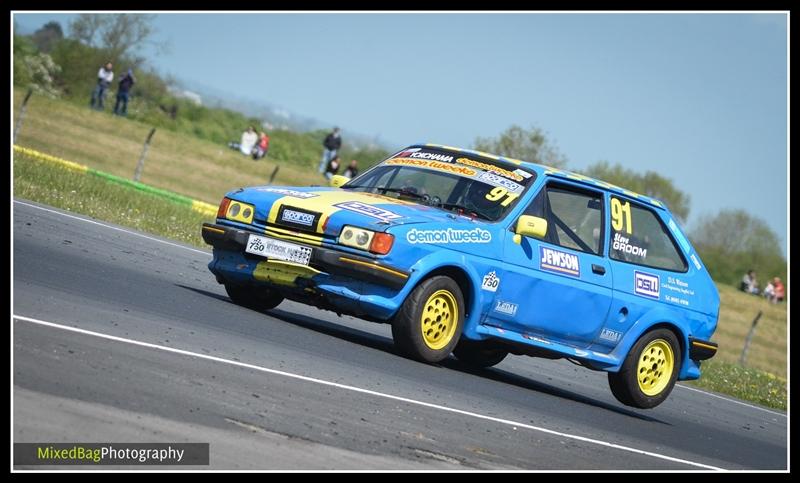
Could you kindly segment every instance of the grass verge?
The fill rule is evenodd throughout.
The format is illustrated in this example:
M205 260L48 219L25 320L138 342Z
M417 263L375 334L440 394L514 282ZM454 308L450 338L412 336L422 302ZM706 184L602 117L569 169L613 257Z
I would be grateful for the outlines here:
M702 377L698 380L688 382L693 386L728 395L768 407L785 410L787 406L787 380L757 369L743 367L737 364L721 361L712 360L702 363Z
M40 161L22 153L14 155L14 196L89 216L101 220L133 228L201 247L207 247L200 237L201 222L214 220L210 217L200 214L189 208L129 187L117 185L100 178L78 173Z

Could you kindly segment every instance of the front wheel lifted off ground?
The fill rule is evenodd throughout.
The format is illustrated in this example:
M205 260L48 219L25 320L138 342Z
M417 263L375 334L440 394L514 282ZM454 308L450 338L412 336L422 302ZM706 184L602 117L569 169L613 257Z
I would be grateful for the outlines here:
M642 336L630 350L619 372L615 373L609 372L608 379L611 390L615 397L624 404L634 407L646 409L655 407L666 399L674 387L681 362L680 346L677 337L671 330L662 328L649 331Z
M464 299L460 288L454 280L446 276L434 276L419 284L406 299L392 322L392 333L395 344L402 353L410 358L424 362L438 362L447 358L460 338L465 314Z
M272 309L278 306L284 299L279 293L269 289L226 283L224 286L231 300L238 305L259 311L263 311Z

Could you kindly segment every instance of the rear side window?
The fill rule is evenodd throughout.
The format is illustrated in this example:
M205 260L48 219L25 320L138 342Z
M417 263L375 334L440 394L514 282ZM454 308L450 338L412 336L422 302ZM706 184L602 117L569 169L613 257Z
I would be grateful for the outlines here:
M548 222L547 232L544 240L552 244L597 255L601 254L602 228L602 195L596 192L573 189L569 187L555 186L551 184L541 191L523 214L546 218Z
M657 215L650 210L626 200L612 196L610 200L611 227L611 238L610 255L612 259L649 267L673 271L685 272L687 268L686 262L668 231Z

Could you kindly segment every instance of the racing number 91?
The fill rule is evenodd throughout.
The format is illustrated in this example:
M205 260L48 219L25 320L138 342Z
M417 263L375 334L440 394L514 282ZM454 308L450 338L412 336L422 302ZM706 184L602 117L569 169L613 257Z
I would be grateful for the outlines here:
M499 187L494 187L490 192L486 194L485 198L490 201L498 201L505 197L505 199L501 202L501 206L506 207L514 200L519 196L518 194L510 193L505 188Z
M632 234L632 220L630 203L626 200L623 204L619 199L612 197L611 200L611 206L612 226L616 232L624 230L627 234Z

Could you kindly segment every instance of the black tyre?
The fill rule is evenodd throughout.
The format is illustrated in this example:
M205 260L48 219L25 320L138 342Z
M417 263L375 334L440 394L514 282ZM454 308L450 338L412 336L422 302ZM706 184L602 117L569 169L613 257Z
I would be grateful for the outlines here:
M681 363L680 345L674 333L667 329L656 329L644 334L630 350L619 372L615 373L608 372L608 379L610 388L615 397L625 405L645 409L652 408L662 403L671 392L675 384Z
M392 333L395 344L401 352L410 358L424 362L438 362L447 358L459 340L462 331L465 309L463 295L457 283L447 276L436 276L421 282L406 299L392 322Z
M278 292L269 289L226 283L225 286L226 291L233 302L237 304L254 310L261 311L272 309L278 306L284 299Z
M498 348L487 342L473 341L462 339L458 343L452 352L459 361L469 366L479 368L487 368L499 364L508 355L508 351Z

